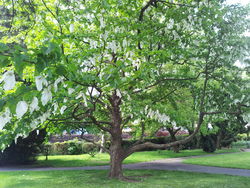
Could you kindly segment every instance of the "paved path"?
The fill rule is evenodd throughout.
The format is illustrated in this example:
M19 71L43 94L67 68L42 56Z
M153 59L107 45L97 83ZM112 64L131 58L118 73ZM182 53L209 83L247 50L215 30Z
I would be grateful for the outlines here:
M174 170L181 171L198 172L205 173L218 174L222 174L238 176L245 176L250 177L250 170L242 169L225 168L217 167L204 166L198 165L184 164L181 162L185 159L189 158L191 157L185 157L181 158L177 158L165 159L148 162L147 162L132 164L122 165L126 169L144 169L165 170ZM85 167L61 167L57 168L51 167L34 168L20 167L0 167L0 171L38 171L59 170L104 170L109 169L109 166L87 166ZM204 157L202 156L195 156L198 157Z

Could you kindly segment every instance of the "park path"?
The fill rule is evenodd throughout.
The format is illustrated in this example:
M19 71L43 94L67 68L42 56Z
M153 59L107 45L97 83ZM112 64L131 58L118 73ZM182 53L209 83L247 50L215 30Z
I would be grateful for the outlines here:
M227 168L206 166L196 165L194 165L181 163L186 159L191 157L183 157L181 158L174 158L157 160L149 162L145 162L139 163L122 165L124 169L143 169L164 170L182 171L195 172L206 173L215 174L221 174L239 176L243 176L250 177L250 170L244 169ZM104 166L96 166L74 167L43 167L39 168L31 167L33 168L25 167L0 167L0 172L7 171L40 171L61 170L105 170L110 169L108 165ZM203 156L194 156L190 158L199 157L205 157Z

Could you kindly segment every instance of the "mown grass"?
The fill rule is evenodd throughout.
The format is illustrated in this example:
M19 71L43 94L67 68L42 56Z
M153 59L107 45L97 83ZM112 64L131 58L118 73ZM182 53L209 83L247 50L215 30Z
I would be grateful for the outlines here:
M98 154L94 157L91 157L91 156L87 154L79 155L62 155L48 156L49 160L47 161L46 161L44 156L40 156L35 166L41 166L62 167L67 167L88 166L93 166L108 165L109 163L109 155L104 153L105 154ZM156 160L167 158L183 157L190 156L205 155L209 153L206 153L201 150L184 150L179 153L175 153L172 151L165 150L161 150L159 151L152 151L138 152L133 154L127 158L124 162L125 163L123 164L144 162ZM236 149L227 149L225 150L219 150L215 152L217 153L234 152L240 151Z
M234 168L250 169L250 152L242 152L240 153L235 153L224 155L218 155L205 157L197 158L193 158L187 159L183 162L185 163L190 164L195 164L209 166L225 167Z
M101 170L97 171L97 170L82 171L76 170L78 171L27 171L5 172L0 172L0 188L44 188L42 187L50 188L112 188L139 188L137 187L150 188L154 187L157 188L192 188L223 188L249 188L250 182L250 177L245 177L233 176L186 172L151 170L126 170L125 175L134 177L146 175L144 177L138 178L139 182L127 182L116 180L111 180L107 178L107 171Z

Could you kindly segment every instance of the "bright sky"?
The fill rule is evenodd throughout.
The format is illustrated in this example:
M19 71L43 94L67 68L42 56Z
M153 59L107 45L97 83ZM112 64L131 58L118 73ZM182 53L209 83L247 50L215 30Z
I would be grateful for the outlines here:
M243 5L247 5L245 4L250 3L250 0L227 0L227 3L230 4L235 4L239 3Z

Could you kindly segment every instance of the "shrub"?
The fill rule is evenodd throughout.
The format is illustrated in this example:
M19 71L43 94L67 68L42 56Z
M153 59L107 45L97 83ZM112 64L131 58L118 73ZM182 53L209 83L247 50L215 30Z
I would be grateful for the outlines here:
M238 142L233 142L232 145L233 148L250 148L250 141L236 141Z
M93 152L95 152L96 153L99 149L99 147L91 143L86 142L84 141L80 141L76 139L72 140L66 141L65 142L61 142L51 143L49 147L49 154L52 155L69 155L86 154L90 154L94 156ZM44 156L46 152L47 151L43 151ZM44 148L46 148L45 145Z
M0 154L0 165L19 164L25 164L34 162L36 160L36 156L41 152L42 143L44 142L46 136L46 132L44 129L39 131L38 135L36 130L32 131L28 136L29 137L24 138L18 137L16 144L13 140L12 144L1 153Z
M210 135L212 134L204 136L201 135L201 142L203 151L210 153L214 152L216 149L216 144L215 140L217 139L214 139L214 135Z

